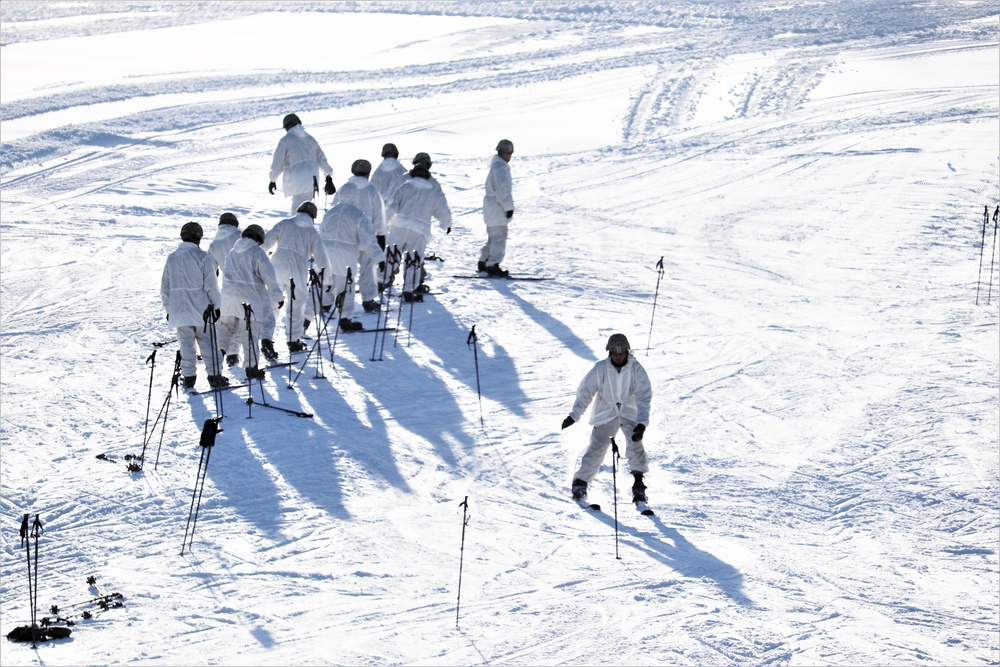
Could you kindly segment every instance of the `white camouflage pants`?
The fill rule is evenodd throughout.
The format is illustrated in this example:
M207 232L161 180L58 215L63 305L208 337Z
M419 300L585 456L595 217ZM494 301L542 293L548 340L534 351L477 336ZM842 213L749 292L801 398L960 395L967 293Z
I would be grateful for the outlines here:
M634 442L631 436L636 423L628 420L622 420L617 418L612 421L594 426L592 430L589 446L584 454L579 468L574 475L574 479L579 479L589 483L597 474L606 457L612 439L620 429L624 436L625 446L625 456L628 460L630 472L635 473L648 473L648 461L642 441Z

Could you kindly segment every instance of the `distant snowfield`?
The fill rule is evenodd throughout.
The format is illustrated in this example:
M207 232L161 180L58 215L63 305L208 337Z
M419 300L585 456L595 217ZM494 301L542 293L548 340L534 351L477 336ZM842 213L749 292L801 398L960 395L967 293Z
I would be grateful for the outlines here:
M926 4L882 1L829 3L530 3L382 3L378 14L331 10L370 6L317 3L296 14L281 4L204 3L194 24L185 5L3 4L0 259L0 600L0 633L29 621L25 548L16 532L24 512L41 516L38 615L57 603L77 621L71 639L32 646L0 640L2 665L596 664L647 665L997 664L1000 660L1000 256L990 256L994 210L1000 201L997 155L1000 88L996 10L985 3ZM451 235L434 231L426 301L411 308L392 298L384 346L370 333L323 337L321 362L271 370L262 386L194 397L169 393L175 338L159 305L159 273L184 221L197 220L211 240L221 211L268 228L287 215L288 201L265 191L282 115L294 111L326 150L339 187L357 157L377 164L382 144L395 141L405 162L427 150L454 214ZM568 499L570 478L590 432L585 421L560 431L578 384L616 330L626 333L654 384L648 483L656 518L639 517L628 502L628 468L609 459L591 489L604 512L590 515ZM506 267L553 280L535 283L468 280L483 242L482 187L490 157L501 137L514 141L515 213ZM202 423L223 415L192 541L181 555L192 506ZM126 605L83 620L72 604L112 591L122 592ZM125 457L144 452L144 469L130 474ZM300 419L260 403L312 414Z

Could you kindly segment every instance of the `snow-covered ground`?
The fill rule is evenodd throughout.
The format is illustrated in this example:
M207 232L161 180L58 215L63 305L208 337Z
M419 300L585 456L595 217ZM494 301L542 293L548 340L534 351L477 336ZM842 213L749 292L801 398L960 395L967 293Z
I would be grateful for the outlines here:
M909 3L893 0L708 2L48 3L4 0L0 7L2 417L0 633L31 620L21 517L39 515L38 614L57 604L78 621L70 638L33 646L0 640L2 665L597 664L996 664L1000 662L999 259L991 247L1000 182L1000 16L993 1ZM287 214L288 201L266 193L270 158L288 112L296 112L325 149L340 185L357 157L378 163L381 144L393 140L406 158L428 151L456 218L452 235L432 239L431 297L394 318L380 361L372 361L374 333L340 336L320 371L312 360L290 390L287 369L269 373L265 401L313 418L246 404L247 390L172 398L147 447L142 472L126 470L166 400L175 347L159 303L159 273L184 221L200 221L210 241L221 211L268 228ZM591 490L605 512L591 515L568 500L569 479L590 432L585 422L560 431L578 383L616 330L627 334L654 384L648 483L655 518L637 516L610 459ZM513 140L516 213L505 265L515 272L555 277L546 283L467 280L485 236L480 207L488 160L499 138ZM194 537L181 555L199 466L201 425L221 409L225 417L209 463ZM71 604L118 591L126 603L85 620Z

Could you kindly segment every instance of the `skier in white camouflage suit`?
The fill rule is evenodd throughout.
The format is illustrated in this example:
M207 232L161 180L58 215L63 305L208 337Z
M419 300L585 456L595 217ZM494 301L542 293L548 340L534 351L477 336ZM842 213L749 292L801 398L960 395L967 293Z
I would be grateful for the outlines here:
M199 348L205 363L210 385L214 387L228 386L228 379L220 373L219 351L213 348L209 329L212 325L213 316L217 319L221 301L214 265L209 255L198 246L204 234L201 225L195 222L187 222L181 227L180 236L182 243L167 257L161 277L161 301L165 311L167 320L176 329L181 359L181 370L185 389L193 388L196 382L198 350Z
M426 246L431 235L432 217L448 235L451 231L451 212L444 194L440 186L430 173L431 159L427 153L418 153L414 158L410 178L397 188L386 204L386 216L389 221L387 246L390 251L394 246L403 257L419 258L419 262L411 267L404 266L403 295L405 302L422 301L422 294L416 290L422 281L422 265ZM400 262L388 256L386 272L390 282L400 267Z
M341 199L325 214L318 230L329 260L331 289L324 297L325 305L336 307L336 301L343 292L344 296L340 309L339 327L344 331L357 331L363 328L362 323L351 319L355 305L354 285L359 264L363 257L378 257L381 253L371 221L358 204L362 189L344 186L338 193ZM348 270L352 275L352 281L348 283Z
M263 378L263 370L259 369L259 358L255 347L260 342L261 322L269 317L273 320L273 308L282 308L282 295L272 263L261 247L265 239L265 232L259 225L251 224L243 232L226 259L223 270L222 303L218 343L222 349L238 349L241 344L244 351L244 368L248 380ZM251 310L248 328L246 314L243 304L248 304Z
M624 436L626 453L630 471L634 477L633 502L646 501L644 474L648 472L648 460L642 441L649 415L652 393L651 384L645 369L629 354L630 346L625 334L615 333L609 339L606 346L609 356L595 364L580 384L572 410L562 423L563 430L575 423L592 402L590 442L572 482L572 493L574 498L580 499L586 496L588 483L596 476L611 444L611 439L620 429Z
M360 249L359 268L355 269L354 282L358 285L362 298L364 312L374 312L380 310L379 293L377 285L376 268L384 259L385 240L387 232L383 200L377 189L369 180L372 167L368 160L358 158L351 166L352 176L337 192L333 200L334 206L347 198L366 215L374 232L378 250L374 252L365 243ZM328 256L331 246L327 245ZM320 234L323 235L321 224Z
M497 145L497 153L492 159L488 175L484 186L483 215L487 230L487 241L481 248L477 268L479 272L486 272L493 277L506 278L510 272L498 266L505 256L509 225L513 217L514 207L512 192L512 182L509 164L514 149L512 141L503 138Z
M213 262L221 291L223 282L222 268L231 249L240 237L239 221L235 214L229 212L225 212L220 215L216 234L209 246L207 251ZM233 341L226 350L226 359L229 366L235 365L238 361L238 342Z
M282 191L285 197L291 197L291 211L293 215L298 211L298 207L304 202L313 200L319 189L318 177L321 169L325 176L324 192L328 195L335 194L335 187L332 180L332 170L323 151L316 140L305 131L298 116L294 114L287 114L282 121L286 134L280 139L273 156L270 170L268 190L271 195L275 194L277 177L282 174Z
M310 259L317 274L324 273L328 264L326 254L314 222L318 210L313 202L304 202L293 217L282 220L266 233L262 248L271 254L271 258L285 302L285 324L289 352L305 351L306 345L301 339L306 327L306 305L311 302L309 279Z
M386 143L383 147L381 153L383 159L371 176L371 182L376 188L384 202L388 202L389 198L399 185L406 181L409 177L408 171L404 165L398 161L399 152L394 143ZM386 239L382 238L380 244L384 245Z

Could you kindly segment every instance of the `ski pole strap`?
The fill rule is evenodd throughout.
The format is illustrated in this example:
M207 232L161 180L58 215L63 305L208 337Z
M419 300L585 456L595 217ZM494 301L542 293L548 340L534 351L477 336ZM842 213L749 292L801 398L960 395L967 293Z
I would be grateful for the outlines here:
M150 355L147 358L145 363L148 365L153 364L151 365L155 365L155 358L157 350L154 349Z
M253 310L251 304L247 303L241 303L244 311L244 317L247 322L249 322L253 314Z
M661 257L655 266L659 274L663 274L664 272L663 261L663 256L661 256Z
M474 324L467 338L467 346L473 346L477 341L477 335L475 331L475 326Z
M25 544L28 538L29 530L29 514L25 513L23 517L20 529L21 546L25 546Z
M40 519L40 515L36 514L32 527L32 531L31 536L37 540L43 531L43 527Z

